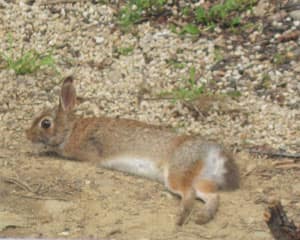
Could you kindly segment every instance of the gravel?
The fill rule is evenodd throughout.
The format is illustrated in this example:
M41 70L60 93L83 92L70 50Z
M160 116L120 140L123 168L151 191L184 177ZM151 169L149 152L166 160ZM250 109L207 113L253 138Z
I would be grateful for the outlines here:
M282 149L292 152L300 151L300 119L299 38L281 42L277 40L289 32L299 30L299 19L290 12L291 19L285 12L280 19L276 14L268 20L272 29L264 29L262 20L258 21L254 29L246 36L229 33L220 29L216 36L210 37L204 35L196 39L189 37L183 37L171 32L167 26L155 26L148 22L138 25L134 34L124 34L117 29L114 22L114 10L111 6L87 2L72 4L41 6L37 0L32 6L20 1L10 3L0 1L0 12L0 50L6 54L9 50L8 34L13 36L13 56L20 56L23 50L35 49L42 52L51 50L55 58L57 70L60 74L50 69L43 69L34 74L18 76L11 70L3 69L0 73L0 131L3 136L0 140L0 145L4 148L16 148L25 141L23 131L29 125L32 118L45 106L56 104L62 77L73 73L75 77L78 94L88 100L78 107L78 112L87 115L104 115L137 119L151 123L171 126L178 131L193 134L200 134L210 139L215 139L228 145L242 149L251 146L267 144L276 149ZM229 111L211 107L205 113L197 116L181 101L170 101L156 97L159 93L169 91L186 86L191 66L196 69L196 86L207 84L208 92L225 97L215 102L224 101L233 108ZM117 54L115 49L134 48L128 55ZM183 68L177 68L168 62L173 59L184 64ZM235 91L241 92L241 96L233 99L227 95ZM199 112L203 110L200 101Z

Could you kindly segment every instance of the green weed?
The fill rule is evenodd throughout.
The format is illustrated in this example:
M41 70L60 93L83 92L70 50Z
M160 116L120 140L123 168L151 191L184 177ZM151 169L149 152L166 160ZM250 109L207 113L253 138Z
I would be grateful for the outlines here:
M171 31L182 35L187 34L195 36L200 34L199 24L200 25L208 26L208 29L213 29L217 25L224 27L236 28L236 27L241 25L242 20L240 14L244 11L251 10L258 0L225 0L219 4L213 4L208 10L200 6L194 9L190 6L183 7L180 14L186 24L178 32L175 26L170 26ZM154 17L167 10L167 0L131 0L125 1L125 5L119 11L117 15L119 25L121 29L126 31L132 29L133 25L149 20L149 18Z
M20 57L15 59L12 57L2 54L2 57L6 62L8 68L14 70L17 75L22 75L34 73L43 67L54 67L54 58L53 58L51 53L41 54L34 50L29 50Z
M170 24L169 27L171 32L177 34L178 34L177 26L174 24Z
M131 47L121 47L116 50L119 55L125 56L129 56L134 50L134 48L130 46Z
M196 83L196 71L195 67L191 67L189 70L189 77L190 78L186 79L186 86L181 88L179 88L169 92L161 92L159 95L159 96L170 97L170 99L174 101L181 100L189 101L195 99L205 92L205 88L203 85L199 86Z
M238 98L242 96L242 93L241 92L237 90L232 90L234 91L230 91L226 93L226 95L232 98Z
M282 53L277 53L273 56L273 60L274 64L278 65L276 66L282 65L288 62L289 60L286 54Z
M227 0L223 2L225 3L217 4L213 5L210 9L206 10L205 9L201 7L197 7L194 11L195 22L199 24L205 24L203 25L213 26L216 24L218 24L230 27L235 27L241 24L241 19L238 14L244 11L252 8L257 1L258 0Z
M197 25L190 23L186 24L181 30L180 33L181 35L188 34L192 35L196 36L194 35L199 35L200 33L200 31Z
M167 0L129 0L128 2L121 10L118 14L118 23L121 28L121 29L126 30L131 29L132 25L137 23L143 19L143 17L156 14L162 10L166 1Z
M174 67L176 69L182 69L186 67L186 64L182 62L177 60L178 59L171 59L166 61L168 65L170 65Z
M43 67L50 67L54 68L55 66L55 62L51 52L39 53L38 51L31 49L24 53L22 53L20 57L15 57L13 52L12 41L13 41L12 36L9 36L9 43L10 47L9 48L8 53L6 53L0 52L0 57L1 55L2 60L4 60L6 68L14 70L14 71L17 75L21 75L30 74L35 72L39 70Z
M224 56L222 50L218 48L215 48L214 51L214 60L215 62L219 62L223 60L224 60Z

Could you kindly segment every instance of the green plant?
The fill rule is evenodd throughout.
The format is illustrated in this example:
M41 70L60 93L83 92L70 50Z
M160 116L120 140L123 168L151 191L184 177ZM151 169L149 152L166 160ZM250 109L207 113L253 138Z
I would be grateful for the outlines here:
M242 30L245 31L250 31L259 30L260 26L258 23L257 23L247 22L249 23L245 23L242 27Z
M232 90L234 91L230 91L226 93L226 95L232 98L237 98L242 96L242 93L241 92L237 90Z
M121 47L116 50L119 54L123 56L127 56L131 54L133 52L134 48L130 46L131 47Z
M233 17L230 22L230 26L233 27L239 26L241 23L241 18L238 16L234 17Z
M20 57L15 57L13 53L12 42L13 41L12 36L9 36L9 49L7 54L0 52L0 55L2 59L3 59L5 63L5 67L6 67L15 71L14 72L18 75L23 75L33 73L37 71L43 67L50 67L54 68L55 64L55 62L51 52L40 53L37 51L33 49L27 51L22 53Z
M184 16L189 16L192 11L193 10L189 7L187 6L183 8L182 13Z
M191 85L195 85L196 83L196 69L193 65L193 67L190 67L189 72L189 76L188 81Z
M196 23L201 24L212 26L217 23L223 25L233 27L240 25L241 20L238 14L241 12L252 8L252 6L258 1L256 0L225 0L224 3L216 4L207 10L201 7L197 7L194 11L194 14Z
M186 34L195 35L199 35L200 33L200 31L197 25L190 23L187 24L181 29L180 34L182 35Z
M276 53L273 57L273 62L277 65L281 65L287 63L289 60L286 54L284 53Z
M224 60L224 58L222 50L218 48L215 48L214 51L214 60L215 62L219 62L223 60Z
M186 64L182 62L177 60L178 59L170 59L166 61L168 65L170 65L177 69L181 69L185 68Z
M262 76L261 84L262 88L267 89L271 87L272 86L271 79L270 75L268 73L264 73Z
M270 73L263 73L261 77L261 81L259 83L255 85L254 89L257 90L264 90L269 89L272 85L271 78L269 74Z
M195 18L196 22L205 24L205 25L209 23L207 13L205 9L201 7L197 7L195 10L194 15L195 13Z
M169 27L171 32L177 34L178 33L177 28L178 27L174 24L170 24Z
M190 78L186 79L186 86L181 88L176 89L172 91L162 92L158 95L162 96L166 96L175 101L180 100L190 101L195 99L205 92L205 88L203 85L199 86L196 83L196 71L195 67L191 67L189 70L189 77Z
M14 70L17 75L23 75L33 73L45 66L55 67L54 66L54 60L51 53L49 53L41 54L34 50L30 50L21 55L19 58L15 58L2 54L2 57L6 62L8 68Z
M137 23L142 20L143 17L154 15L162 11L163 7L166 2L166 0L129 0L126 4L121 10L118 14L118 23L122 30L127 30L131 28L133 24Z

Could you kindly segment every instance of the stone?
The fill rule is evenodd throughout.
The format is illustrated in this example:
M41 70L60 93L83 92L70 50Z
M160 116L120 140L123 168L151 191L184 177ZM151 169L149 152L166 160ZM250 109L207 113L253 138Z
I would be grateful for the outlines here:
M102 44L104 42L104 38L102 37L95 37L95 40L97 44Z
M253 233L253 237L256 239L270 239L270 235L271 236L268 232L260 231L256 231Z
M281 20L282 20L288 15L286 11L282 10L278 12L277 13L270 16L267 18L271 21L275 21L277 22Z
M260 0L254 9L254 13L257 17L261 17L265 16L270 7L269 1L267 0Z
M300 183L295 183L294 185L293 183L292 190L293 194L295 195L299 195L300 193Z
M296 65L295 67L294 65L294 71L298 73L300 73L300 65L299 61Z
M291 17L295 20L300 21L300 10L294 10L296 11L292 11L289 13L290 17Z

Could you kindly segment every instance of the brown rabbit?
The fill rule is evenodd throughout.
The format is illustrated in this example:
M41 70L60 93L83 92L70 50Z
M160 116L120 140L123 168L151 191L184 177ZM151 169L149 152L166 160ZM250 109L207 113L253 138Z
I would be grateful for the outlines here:
M168 190L181 197L181 209L177 224L181 225L185 222L191 211L195 198L201 199L205 204L199 213L198 224L204 224L213 218L218 208L218 188L231 190L239 187L239 176L238 169L232 157L218 144L206 141L199 137L180 135L164 128L133 120L103 117L83 118L74 114L73 110L76 104L76 93L72 77L67 77L63 83L61 91L59 105L55 108L44 112L33 121L31 128L26 131L27 138L35 143L42 143L50 150L62 156L79 160L98 162L103 167L126 172L145 177L164 183Z

